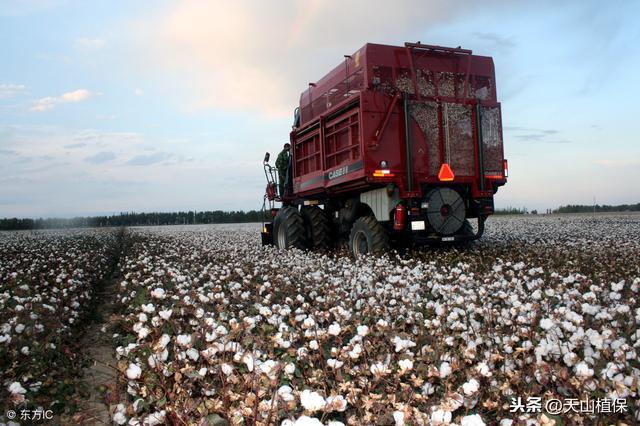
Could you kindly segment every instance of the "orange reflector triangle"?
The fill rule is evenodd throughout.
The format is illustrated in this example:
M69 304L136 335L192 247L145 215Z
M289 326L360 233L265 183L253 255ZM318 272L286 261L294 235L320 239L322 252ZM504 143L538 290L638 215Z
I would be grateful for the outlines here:
M454 180L454 174L451 169L449 165L447 163L443 163L440 169L438 176L439 180L444 181L450 181Z

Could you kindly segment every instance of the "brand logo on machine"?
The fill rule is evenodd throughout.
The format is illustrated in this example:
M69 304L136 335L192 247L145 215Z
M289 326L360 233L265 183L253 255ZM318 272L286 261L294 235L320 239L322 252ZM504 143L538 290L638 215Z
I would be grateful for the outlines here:
M347 165L342 167L328 173L328 179L331 180L342 176L348 173L349 171L349 166Z

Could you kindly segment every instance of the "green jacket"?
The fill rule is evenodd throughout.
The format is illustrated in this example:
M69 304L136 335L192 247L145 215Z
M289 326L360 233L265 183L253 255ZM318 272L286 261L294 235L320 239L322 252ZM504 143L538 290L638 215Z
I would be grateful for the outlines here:
M284 175L289 165L289 156L290 154L288 150L283 149L279 154L276 160L275 164L280 174Z

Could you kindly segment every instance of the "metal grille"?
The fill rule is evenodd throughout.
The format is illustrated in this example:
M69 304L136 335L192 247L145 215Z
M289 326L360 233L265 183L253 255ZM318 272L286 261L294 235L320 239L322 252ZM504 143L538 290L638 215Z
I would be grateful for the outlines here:
M424 138L427 145L427 149L428 171L429 175L435 176L438 174L440 166L440 134L438 122L438 107L436 102L427 102L417 103L411 104L411 116L417 123L424 135Z
M503 172L503 167L502 163L503 157L503 144L501 130L500 107L482 107L482 128L483 150L484 167L486 176L502 176Z
M450 72L439 72L438 75L438 95L444 97L455 97L455 87L454 74Z
M493 98L492 81L490 77L475 76L474 80L473 91L473 95L476 99L485 100L495 100Z
M453 173L457 176L474 176L475 164L475 159L472 126L472 110L470 106L461 104L447 103L445 106L445 121L444 125L445 129L445 160L451 166Z

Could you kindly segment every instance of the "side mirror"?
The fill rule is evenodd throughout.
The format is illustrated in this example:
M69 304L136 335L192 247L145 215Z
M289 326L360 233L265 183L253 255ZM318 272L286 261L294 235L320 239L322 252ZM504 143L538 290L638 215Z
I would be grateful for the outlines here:
M267 164L270 158L270 154L271 153L267 152L266 151L265 156L263 161L266 165L266 162Z

